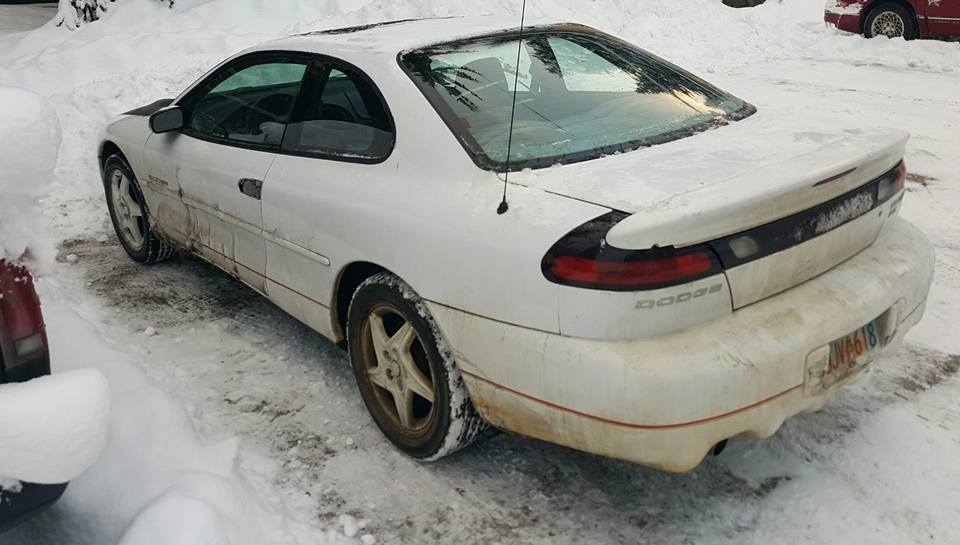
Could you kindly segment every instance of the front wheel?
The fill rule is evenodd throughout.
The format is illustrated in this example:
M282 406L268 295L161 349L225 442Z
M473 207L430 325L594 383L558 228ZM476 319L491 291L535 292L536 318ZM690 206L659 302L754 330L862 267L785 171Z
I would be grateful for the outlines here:
M349 308L347 333L350 356L359 390L372 417L385 436L402 451L415 458L426 461L437 460L472 443L488 427L473 406L451 351L442 338L436 325L421 300L406 283L390 273L378 273L362 283L354 295Z
M874 8L867 17L864 28L865 37L885 36L892 38L902 37L906 39L914 39L917 33L915 18L905 7L895 3L884 3Z
M151 227L147 208L138 182L131 169L121 155L113 155L104 162L104 183L110 216L115 230L122 245L129 256L136 261L147 264L152 264L169 258L175 253L174 248L165 242L154 233Z

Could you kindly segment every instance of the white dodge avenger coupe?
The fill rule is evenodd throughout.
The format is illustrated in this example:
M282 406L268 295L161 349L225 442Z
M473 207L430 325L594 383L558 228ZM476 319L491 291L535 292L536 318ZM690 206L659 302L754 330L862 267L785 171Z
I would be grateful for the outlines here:
M121 243L132 258L148 265L187 250L227 271L324 336L348 347L360 394L379 428L399 449L418 459L435 460L468 444L489 425L582 450L674 471L687 471L732 436L768 437L791 415L814 409L893 347L922 316L933 272L934 254L924 235L897 215L904 191L906 133L882 129L824 127L776 105L762 110L619 38L582 25L538 20L520 34L516 21L485 17L402 21L298 35L254 47L223 62L177 97L129 112L108 127L98 149L109 210ZM497 213L505 190L508 210Z

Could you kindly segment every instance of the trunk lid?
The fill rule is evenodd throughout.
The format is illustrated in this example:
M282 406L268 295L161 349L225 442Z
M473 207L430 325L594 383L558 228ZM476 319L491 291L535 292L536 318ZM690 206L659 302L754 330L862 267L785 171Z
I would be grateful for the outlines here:
M855 195L856 189L888 173L902 160L909 134L895 130L804 130L802 120L779 117L775 125L757 115L745 120L678 141L592 161L521 173L513 181L632 214L609 230L606 241L617 248L642 250L657 247L681 247L717 240L760 227L831 202L838 202L818 221L816 237L727 272L735 309L759 300L822 273L873 243L886 219L870 212L875 204Z

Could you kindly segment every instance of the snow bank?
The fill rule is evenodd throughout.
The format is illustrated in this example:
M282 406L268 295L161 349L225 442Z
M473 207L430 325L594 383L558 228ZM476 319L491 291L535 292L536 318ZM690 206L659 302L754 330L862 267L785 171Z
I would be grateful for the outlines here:
M155 0L126 0L112 4L101 20L70 32L50 24L31 33L0 37L0 84L25 87L50 97L61 118L67 137L60 154L51 205L70 201L71 215L54 218L64 237L80 236L94 227L104 228L106 213L94 150L102 127L118 113L162 98L174 96L221 59L247 47L293 33L414 17L489 14L514 14L519 19L520 3L514 0L413 0L405 2L373 2L369 0L178 0L172 9ZM580 22L617 34L684 67L708 77L766 59L806 57L928 71L954 72L960 44L922 40L910 41L882 39L866 40L823 24L823 0L770 1L754 9L730 9L717 0L593 0L589 3L564 0L538 0L527 3L530 15ZM736 84L726 89L739 95Z
M46 194L57 160L60 143L60 127L56 113L41 96L25 90L0 87L0 179L0 259L19 260L29 253L35 272L42 272L49 267L53 256L52 237L37 201Z
M221 515L211 503L190 496L177 490L169 492L153 503L151 507L138 517L118 545L232 545L227 536L228 531ZM177 524L171 527L171 520L176 520Z
M172 10L156 0L125 0L112 5L102 20L69 33L50 25L31 33L0 38L0 85L17 85L43 94L59 114L65 137L57 157L56 115L37 96L21 91L0 90L0 181L0 255L19 256L28 245L35 254L52 254L52 237L30 227L39 215L33 208L57 163L47 209L69 211L55 216L61 238L100 234L109 229L95 151L101 127L119 112L177 93L221 59L250 45L298 32L422 16L520 13L517 0L420 0L380 2L365 0L178 0ZM273 493L271 472L246 465L237 441L207 442L195 431L189 410L176 397L157 388L137 367L136 355L107 346L99 332L70 308L89 303L44 301L57 367L93 365L105 373L111 385L113 410L108 444L98 463L74 481L59 506L87 520L92 543L249 545L341 542L345 536L321 535L283 513ZM532 15L582 22L616 34L711 79L749 63L778 58L836 60L838 66L866 64L899 69L954 72L960 44L927 41L865 40L823 25L823 0L773 1L754 9L728 9L718 0L532 0L527 7ZM44 299L53 293L84 292L82 286L51 286ZM732 86L728 90L752 100Z
M103 374L96 370L84 369L36 379L26 383L0 385L0 482L3 478L43 484L57 484L73 480L96 461L106 441L109 409L109 387Z
M354 542L332 531L322 532L291 518L273 501L270 489L272 465L253 456L241 457L237 438L205 439L196 432L192 416L177 397L158 388L140 369L135 353L108 344L94 324L103 321L77 287L60 285L61 279L49 276L39 287L50 337L51 359L57 371L97 366L110 384L110 409L108 441L96 463L72 482L56 509L68 511L71 519L84 520L87 525L83 537L71 536L70 542L133 545L329 545ZM4 423L0 420L0 444L7 445ZM63 542L54 536L44 536L42 542Z

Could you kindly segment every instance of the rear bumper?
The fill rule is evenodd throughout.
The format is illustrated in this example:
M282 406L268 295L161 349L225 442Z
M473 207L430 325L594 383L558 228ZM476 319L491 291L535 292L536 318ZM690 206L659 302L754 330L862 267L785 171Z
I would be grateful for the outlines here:
M63 494L67 487L67 483L51 485L47 485L24 483L20 492L14 493L6 491L0 492L0 532L22 521L31 516L38 514L56 502Z
M42 352L36 355L31 356L23 362L17 362L7 361L7 359L0 357L0 383L15 383L26 382L30 380L51 374L49 353L46 344L46 338L44 338L44 348ZM8 360L14 360L10 356ZM14 352L11 348L10 353Z
M904 220L892 221L873 245L837 267L790 290L741 309L720 320L679 333L635 341L604 341L572 338L506 324L432 303L430 309L454 350L472 399L483 416L498 427L593 453L623 459L671 471L685 471L694 468L717 442L737 435L770 437L788 417L803 411L819 409L843 382L825 391L810 392L806 368L811 353L891 310L896 326L883 352L890 352L922 315L934 268L934 254L925 236Z
M860 34L862 30L861 13L838 13L826 11L824 17L825 22L833 25L843 31Z

